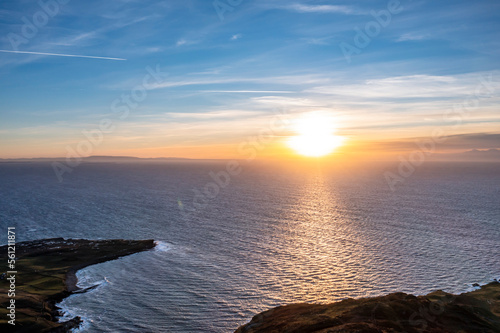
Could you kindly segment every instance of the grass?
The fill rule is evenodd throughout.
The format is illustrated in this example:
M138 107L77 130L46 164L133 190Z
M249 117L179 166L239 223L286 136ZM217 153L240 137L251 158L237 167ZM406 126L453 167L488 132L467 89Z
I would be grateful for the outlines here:
M75 274L77 270L90 265L119 258L119 257L154 248L154 241L106 240L93 241L85 240L66 240L59 238L20 243L16 244L16 271L16 322L15 326L8 324L7 310L10 300L8 296L9 284L6 279L0 280L0 332L65 332L80 321L78 317L67 323L57 323L58 311L56 304L76 290L76 281ZM0 261L6 264L2 267L7 267L7 247L3 245L0 249Z
M379 297L359 299L348 299L343 301L325 305L315 304L294 304L278 307L264 312L255 316L249 323L238 328L235 333L338 333L342 332L373 333L397 332L406 333L436 333L440 332L451 333L457 332L464 333L491 333L500 332L500 283L493 282L477 290L459 295L448 294L442 291L437 291L424 296L415 296L402 293L395 293Z

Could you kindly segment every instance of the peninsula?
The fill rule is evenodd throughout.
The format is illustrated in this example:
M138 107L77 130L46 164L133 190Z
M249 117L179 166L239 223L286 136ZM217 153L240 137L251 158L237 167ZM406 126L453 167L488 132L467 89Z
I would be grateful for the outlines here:
M0 247L0 260L4 269L1 270L0 287L0 332L66 332L80 324L81 319L77 317L63 323L58 322L58 318L60 314L56 304L66 297L76 292L82 292L77 286L76 272L85 267L154 248L155 244L153 240L89 240L55 238L23 242L15 244L15 265L14 269L7 267L9 248L5 246ZM8 308L14 298L15 326L8 323L11 318L7 315L12 312ZM11 285L15 286L15 297L9 297L9 290L13 290ZM3 271L8 269L16 272L14 275Z

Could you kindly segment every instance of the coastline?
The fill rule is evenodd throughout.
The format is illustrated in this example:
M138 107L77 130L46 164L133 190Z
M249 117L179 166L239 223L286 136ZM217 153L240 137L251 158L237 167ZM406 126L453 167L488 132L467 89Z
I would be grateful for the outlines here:
M19 281L16 286L16 303L20 305L16 306L16 326L8 324L6 318L8 301L6 280L0 280L0 301L1 305L0 312L1 317L0 328L3 332L9 332L16 328L15 332L67 332L71 329L79 326L82 321L79 316L63 322L59 322L60 309L57 305L65 298L77 292L84 292L92 288L82 290L77 286L78 280L75 273L86 267L100 263L117 259L121 257L153 249L156 245L154 240L91 240L52 238L16 243L17 269L19 276ZM1 246L0 251L2 257L6 255L6 246Z
M459 328L463 332L500 332L500 283L495 280L485 285L472 284L469 291L456 295L440 291L418 296L402 293L394 293L383 296L358 299L349 299L329 304L293 304L281 306L258 314L248 323L237 329L234 333L303 332L328 333L337 332L430 332L456 332ZM152 240L135 241L129 240L82 240L54 238L24 242L16 244L19 275L26 279L19 281L17 287L19 292L16 301L20 303L17 309L18 324L16 332L57 332L64 333L81 326L83 322L79 316L64 318L61 323L62 309L57 305L70 295L87 292L97 286L92 286L85 288L78 287L77 272L86 267L155 248L158 244ZM4 312L6 294L4 285L0 284L0 302ZM2 321L0 327L1 332L12 332L14 328ZM5 247L0 247L1 252L6 254ZM28 299L38 300L29 304Z
M439 290L420 296L416 296L399 292L377 297L354 299L348 299L328 304L319 304L299 303L280 306L257 314L246 324L239 327L234 333L300 333L304 332L315 333L381 333L385 332L418 333L452 332L472 333L476 332L491 333L500 332L500 282L496 280L481 286L477 284L472 285L475 290L455 295Z

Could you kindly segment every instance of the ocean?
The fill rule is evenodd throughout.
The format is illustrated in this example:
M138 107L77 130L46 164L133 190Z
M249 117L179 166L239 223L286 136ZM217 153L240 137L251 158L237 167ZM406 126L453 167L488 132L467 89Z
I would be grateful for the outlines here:
M60 304L68 317L80 315L85 322L78 332L231 332L260 312L275 306L296 302L326 303L346 299L380 295L398 291L416 294L424 294L439 289L455 293L470 290L473 283L485 283L500 277L500 163L426 163L391 191L383 176L385 171L394 171L398 164L340 164L320 162L301 165L257 162L244 164L239 174L227 175L228 161L172 161L167 163L83 163L59 183L49 163L0 163L0 223L4 231L9 226L16 227L17 241L56 237L96 239L155 239L159 245L153 250L88 267L78 272L79 286L99 286L88 293L72 295ZM7 243L6 235L1 238L2 245Z

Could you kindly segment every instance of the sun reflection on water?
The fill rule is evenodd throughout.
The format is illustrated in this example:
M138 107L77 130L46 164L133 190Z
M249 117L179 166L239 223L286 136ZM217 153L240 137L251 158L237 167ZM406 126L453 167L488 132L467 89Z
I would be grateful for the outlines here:
M347 210L343 199L337 190L335 182L331 179L319 167L304 175L295 188L295 203L286 209L286 220L290 221L285 228L280 229L275 239L279 240L281 248L273 259L275 263L274 268L274 283L277 288L275 297L288 302L304 301L309 302L331 302L355 295L366 296L364 289L372 278L364 268L366 249L362 248L360 240L361 235L355 224L351 224L345 214Z

